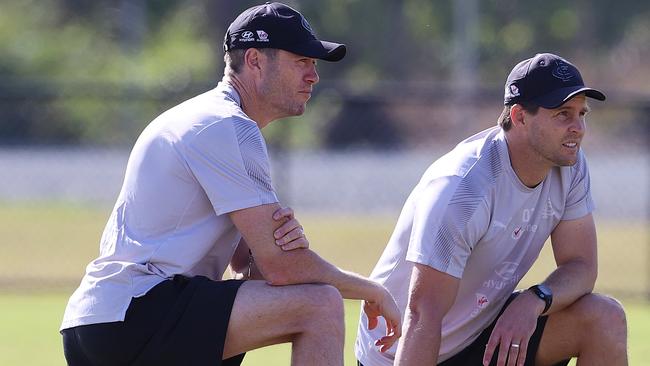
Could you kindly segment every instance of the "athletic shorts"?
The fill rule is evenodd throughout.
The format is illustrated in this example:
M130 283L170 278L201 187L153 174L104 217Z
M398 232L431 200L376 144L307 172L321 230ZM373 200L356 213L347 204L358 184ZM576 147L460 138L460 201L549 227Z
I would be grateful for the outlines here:
M497 317L479 336L475 341L457 354L437 365L441 366L482 366L484 353L489 339L498 319L509 304L520 292L515 292L509 298ZM525 364L525 366L534 366L535 362L535 357L537 353L541 339L548 317L542 316L538 318L536 329L529 340ZM496 365L498 357L498 346L489 365L491 366ZM564 360L554 366L568 366L569 360ZM359 361L357 366L363 366Z
M163 281L141 297L132 299L126 314L124 321L86 325L62 330L65 357L69 366L102 365L191 365L232 366L241 364L244 354L222 361L222 357L227 329L234 300L242 281L237 280L213 281L201 276L189 278L177 275L171 280Z

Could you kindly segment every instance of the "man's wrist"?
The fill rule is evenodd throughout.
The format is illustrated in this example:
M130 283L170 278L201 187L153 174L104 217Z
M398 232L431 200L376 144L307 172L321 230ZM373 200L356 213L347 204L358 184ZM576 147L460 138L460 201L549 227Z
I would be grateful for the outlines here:
M553 301L553 296L552 292L549 287L543 284L540 284L532 286L527 290L530 292L536 297L540 300L543 305L542 311L541 311L540 315L547 313L551 306Z

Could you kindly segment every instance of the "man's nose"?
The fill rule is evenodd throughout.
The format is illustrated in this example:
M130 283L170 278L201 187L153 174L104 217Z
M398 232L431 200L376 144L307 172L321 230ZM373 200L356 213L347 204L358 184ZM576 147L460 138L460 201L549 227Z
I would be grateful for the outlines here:
M577 116L574 120L570 127L570 131L574 133L579 134L580 136L584 135L586 128L586 124L585 117L583 116Z
M316 69L316 65L312 65L312 66L309 71L310 72L306 75L306 79L311 85L315 84L319 82L319 77L318 73Z

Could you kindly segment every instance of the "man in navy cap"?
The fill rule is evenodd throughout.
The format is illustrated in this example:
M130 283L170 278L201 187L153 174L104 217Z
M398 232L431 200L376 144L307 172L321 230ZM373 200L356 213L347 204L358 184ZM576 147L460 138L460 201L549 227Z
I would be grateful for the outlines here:
M128 161L124 183L101 240L99 257L89 264L80 285L69 300L61 328L66 359L69 365L239 365L244 352L273 344L292 342L292 365L342 365L344 337L343 298L363 299L371 328L376 325L380 316L385 318L387 333L375 340L387 348L400 336L401 315L391 295L384 287L361 276L341 270L308 249L308 241L290 209L281 209L272 183L266 145L259 130L278 118L301 115L318 79L315 60L339 61L346 53L345 45L318 40L303 15L281 3L268 3L245 10L228 28L224 42L226 73L218 86L163 113L146 127L135 144ZM221 280L228 265L237 273L237 280Z
M595 206L591 198L589 171L581 145L586 126L587 98L605 100L602 92L585 86L577 68L559 56L543 52L514 66L505 85L505 106L496 126L466 139L450 152L431 165L406 201L392 237L370 277L390 289L404 315L403 337L386 352L379 352L373 340L386 329L381 326L369 331L367 318L362 314L356 348L357 359L365 366L414 365L476 366L481 365L564 365L575 355L583 365L627 365L625 313L620 303L610 297L592 293L597 274L596 232L592 212ZM543 282L522 291L515 291L518 283L531 267L549 236L557 266Z

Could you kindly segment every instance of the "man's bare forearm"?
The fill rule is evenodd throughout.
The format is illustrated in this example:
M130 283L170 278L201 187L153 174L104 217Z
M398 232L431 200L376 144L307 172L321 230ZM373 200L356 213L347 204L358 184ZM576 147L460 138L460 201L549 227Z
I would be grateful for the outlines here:
M282 220L276 222L272 217L274 212L279 208L279 204L268 204L232 212L230 216L253 254L256 264L266 281L272 285L285 285L311 283L322 283L331 285L337 288L345 298L370 300L375 302L391 295L380 285L360 276L343 271L325 260L309 249L299 249L284 251L276 244L273 234L282 224Z
M308 249L300 249L286 252L274 259L283 263L258 263L261 272L270 285L286 285L308 283L324 283L336 287L344 298L355 299L376 300L384 291L381 286L360 275L340 269L322 258L314 252Z
M553 303L547 314L565 308L582 296L593 291L597 275L597 269L595 265L588 263L584 260L576 259L563 264L557 267L547 278L543 283L549 287L553 293Z
M597 241L595 225L592 214L577 219L561 221L554 230L551 236L554 255L558 266L548 277L544 282L553 292L553 303L547 313L563 309L574 302L579 298L593 290L597 275L598 268L597 263Z
M436 365L437 361L441 339L441 322L422 320L422 314L414 311L407 311L405 318L404 332L397 351L395 359L395 365L403 366Z

